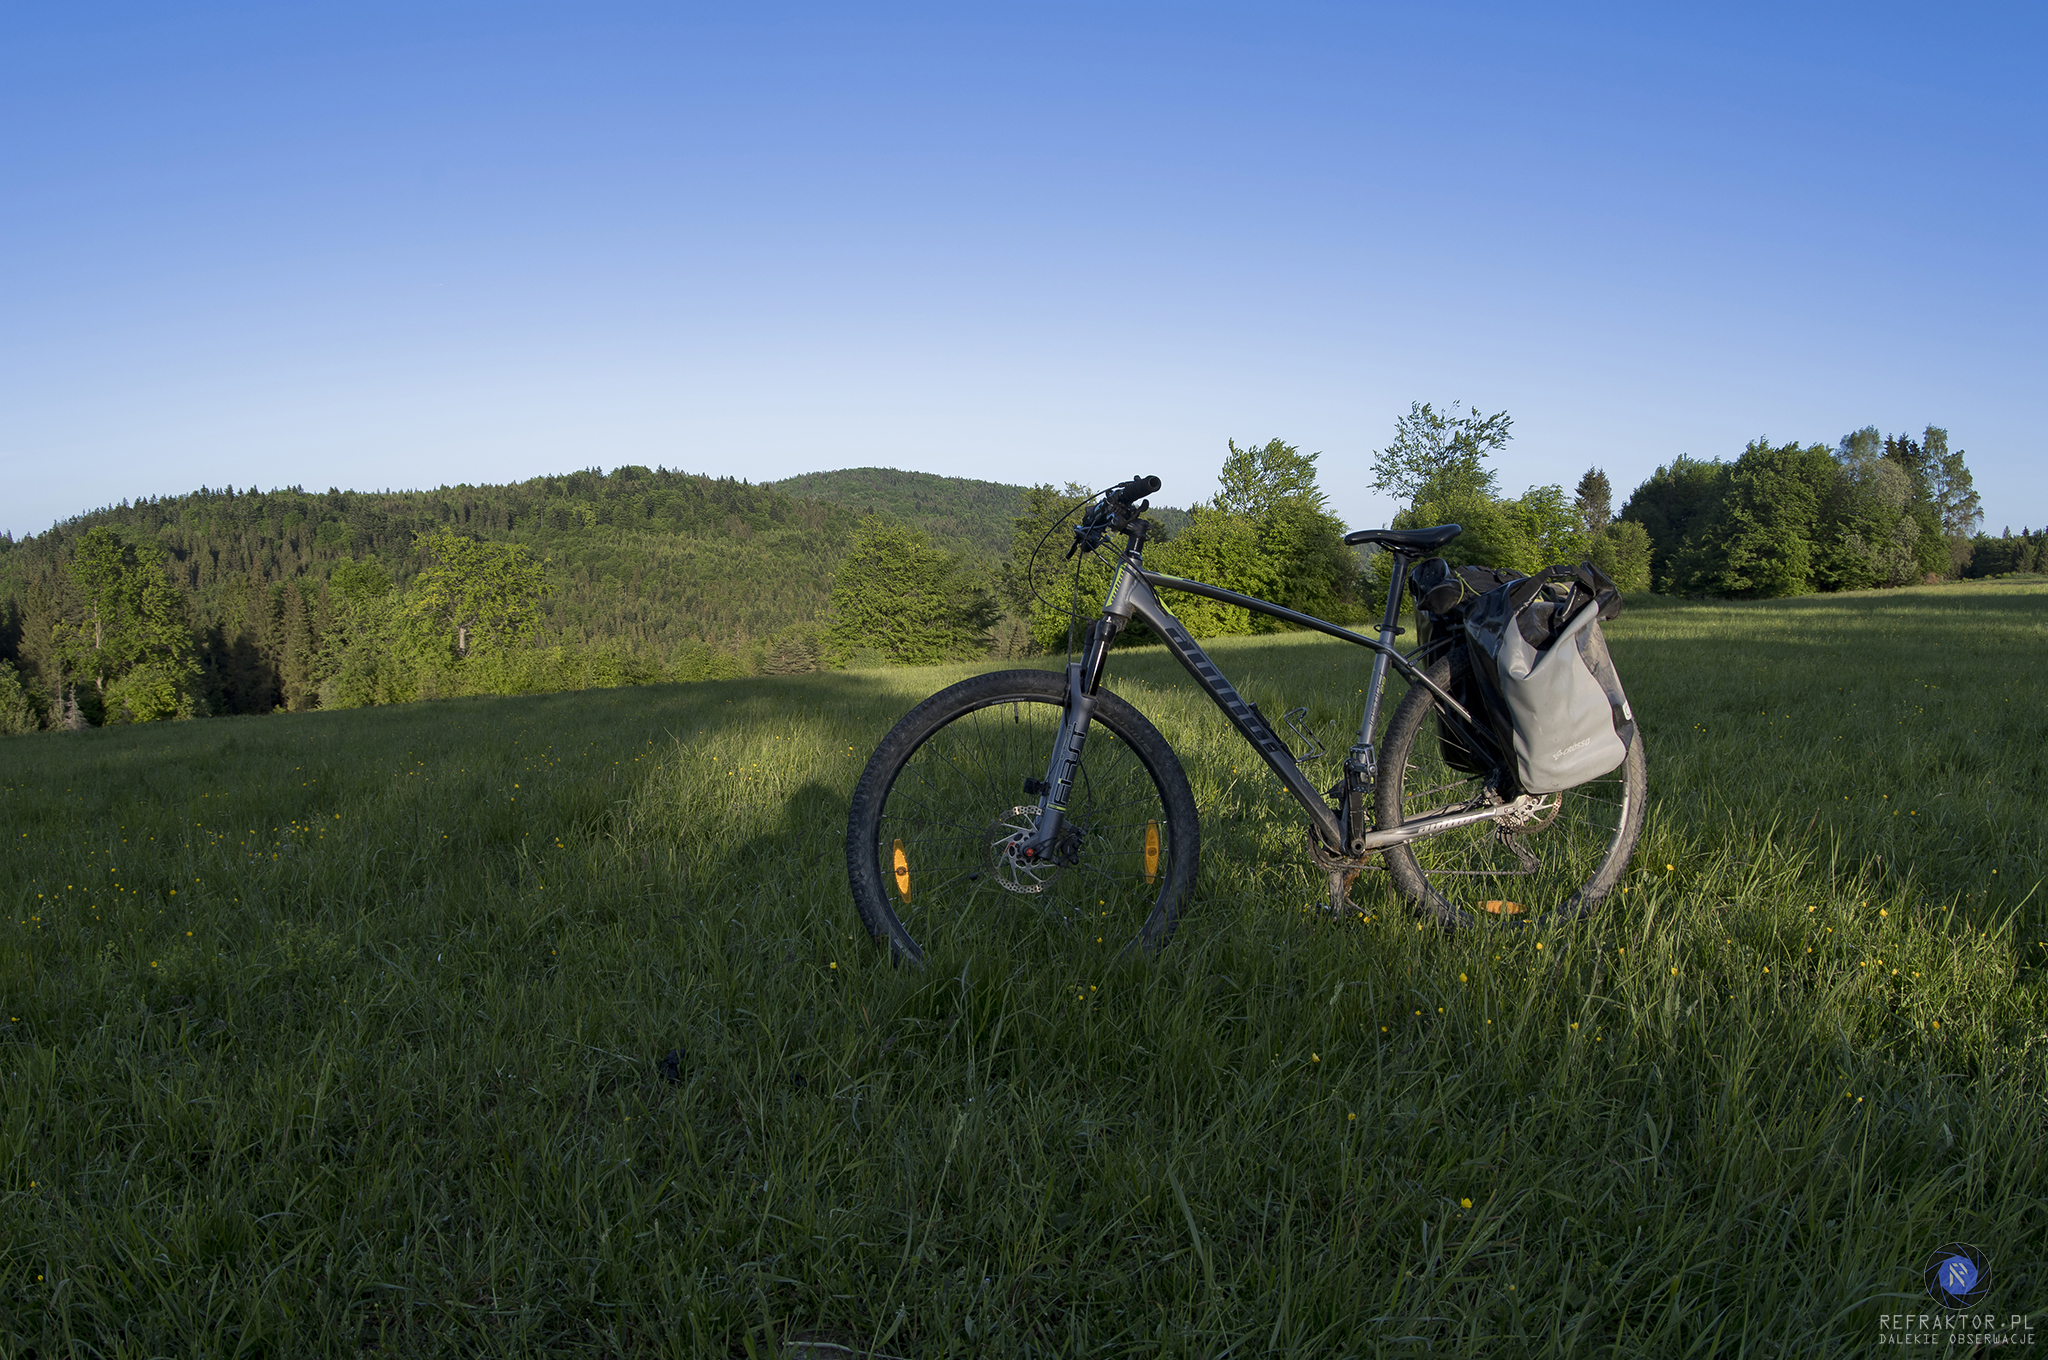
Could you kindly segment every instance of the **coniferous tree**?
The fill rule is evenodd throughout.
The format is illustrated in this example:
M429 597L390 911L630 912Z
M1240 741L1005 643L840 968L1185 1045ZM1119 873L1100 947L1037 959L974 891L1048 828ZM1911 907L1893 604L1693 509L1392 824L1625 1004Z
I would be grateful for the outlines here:
M296 712L311 710L318 704L319 656L314 608L298 580L286 582L280 593L281 643L278 669L285 709Z
M49 717L49 725L62 728L65 709L62 700L62 668L56 628L65 614L64 597L73 593L68 577L60 572L48 572L29 580L22 591L19 629L14 656L24 686Z
M42 725L42 717L30 691L21 682L20 675L13 663L0 659L0 735L16 735L39 730Z
M1608 477L1601 468L1588 469L1577 485L1574 503L1583 532L1590 538L1602 534L1612 519L1612 490Z

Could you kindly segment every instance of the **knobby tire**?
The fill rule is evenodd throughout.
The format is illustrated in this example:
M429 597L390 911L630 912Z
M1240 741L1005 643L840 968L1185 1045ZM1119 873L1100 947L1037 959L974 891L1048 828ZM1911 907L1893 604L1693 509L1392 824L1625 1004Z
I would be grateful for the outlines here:
M1073 833L1041 882L1000 861L1001 840L1034 819L1037 800L1024 781L1043 779L1067 698L1063 674L1019 669L974 677L931 696L899 721L876 748L853 793L847 836L849 882L863 925L898 959L923 964L933 951L986 951L1012 957L1053 933L1118 950L1156 951L1169 941L1193 886L1201 847L1196 806L1178 757L1150 722L1116 694L1101 690L1066 815Z

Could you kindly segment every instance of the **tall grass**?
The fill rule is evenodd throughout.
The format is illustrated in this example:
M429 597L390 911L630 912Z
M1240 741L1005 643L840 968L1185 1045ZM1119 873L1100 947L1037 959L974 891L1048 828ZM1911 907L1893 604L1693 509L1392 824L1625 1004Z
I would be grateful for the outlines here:
M0 1354L761 1354L801 1337L887 1354L1832 1355L1876 1341L1879 1312L1927 1311L1918 1269L1934 1246L1961 1238L1990 1255L1999 1314L2043 1305L2044 779L2048 588L1979 585L1755 605L1639 604L1610 633L1651 753L1652 815L1624 893L1589 924L1549 934L1422 930L1369 874L1349 920L1317 913L1298 815L1162 651L1113 657L1110 684L1151 716L1182 752L1205 816L1197 901L1170 950L1143 967L1050 932L1041 951L931 975L892 969L857 927L842 879L845 799L869 750L898 714L966 669L804 676L125 729L0 741L0 905ZM1268 712L1300 702L1341 736L1365 679L1363 655L1314 638L1222 642L1217 659Z

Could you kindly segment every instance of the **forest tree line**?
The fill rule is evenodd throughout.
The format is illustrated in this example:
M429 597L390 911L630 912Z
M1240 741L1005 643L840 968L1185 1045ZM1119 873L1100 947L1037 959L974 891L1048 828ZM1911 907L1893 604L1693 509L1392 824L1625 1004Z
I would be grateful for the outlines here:
M1983 511L1962 449L1950 450L1946 430L1929 425L1919 437L1883 435L1873 426L1846 435L1834 447L1754 440L1733 463L1682 458L1658 470L1634 491L1621 516L1642 524L1650 539L1652 585L1667 594L1772 597L1827 591L1892 587L1964 576L2040 568L2038 552L2017 558L1977 533Z
M816 664L816 622L826 608L831 570L861 519L852 509L738 481L632 466L504 485L403 492L203 489L192 495L141 499L93 512L18 542L0 534L0 724L74 725L191 713L244 714L385 701L409 695L578 688L587 684L728 676ZM542 567L547 590L535 599L534 625L500 655L470 657L448 639L450 665L387 671L368 689L343 660L364 636L378 635L436 558L430 545L442 533L517 548ZM119 659L106 641L112 618L138 618L118 601L147 595L159 617L174 603L190 641L191 665L171 714L152 700L131 706L125 686L110 709L101 700L121 676L96 673L90 689L76 692L75 628L96 616L103 669ZM92 564L110 538L118 541L127 596L96 597Z
M863 469L764 485L625 466L509 485L382 493L213 490L111 506L18 542L0 534L0 731L384 703L462 693L506 693L1062 651L1076 612L1084 625L1110 576L1101 557L1066 562L1069 517L1086 488L1022 487ZM1831 446L1754 442L1730 463L1682 458L1654 472L1615 514L1605 472L1505 496L1492 462L1512 437L1508 414L1416 403L1374 457L1374 485L1401 500L1394 528L1455 521L1466 527L1446 556L1528 571L1556 561L1594 560L1626 589L1753 597L2043 570L2048 530L1986 537L1965 457L1936 426L1914 437L1859 430ZM1215 496L1186 510L1156 508L1148 564L1344 622L1367 619L1385 579L1385 560L1345 549L1311 454L1279 440L1227 450ZM1189 595L1172 603L1197 636L1276 629L1274 621ZM1006 494L1008 542L986 541Z

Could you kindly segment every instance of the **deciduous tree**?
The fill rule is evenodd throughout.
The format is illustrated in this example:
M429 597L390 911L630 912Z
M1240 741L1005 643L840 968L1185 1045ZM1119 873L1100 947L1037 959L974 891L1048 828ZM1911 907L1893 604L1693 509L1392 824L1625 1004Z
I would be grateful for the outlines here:
M986 650L988 632L1001 614L986 583L957 558L933 548L924 532L872 517L864 521L833 579L829 639L841 657L862 648L878 651L897 664L928 664L971 657Z
M138 544L106 526L96 526L78 539L67 567L80 609L77 618L53 627L67 690L89 679L106 721L148 721L198 714L196 643L189 626L185 601L164 573L162 552L152 543Z
M1625 592L1647 592L1652 586L1651 564L1652 552L1648 533L1640 523L1616 519L1592 543L1590 560L1611 578Z
M1298 448L1275 437L1262 446L1237 447L1233 439L1227 441L1228 452L1218 476L1219 489L1212 503L1215 509L1255 520L1263 519L1284 503L1318 512L1326 510L1326 497L1317 484L1317 453L1302 454Z
M536 561L522 544L487 542L458 535L444 525L417 535L416 545L431 561L414 579L403 611L416 636L460 659L531 638L539 629L542 601L552 592L543 563Z
M1729 483L1712 520L1687 547L1673 569L1684 589L1698 593L1767 598L1812 592L1815 554L1813 535L1820 503L1836 481L1835 459L1823 444L1772 446L1767 439L1753 440L1729 471Z
M1431 404L1416 402L1406 416L1398 418L1394 441L1374 454L1374 488L1412 503L1426 494L1444 499L1475 491L1492 496L1496 477L1486 460L1510 441L1512 421L1504 410L1487 417L1454 401L1440 413Z
M1678 578L1677 564L1687 549L1713 521L1728 490L1729 466L1717 460L1702 460L1684 454L1658 469L1633 491L1619 513L1620 520L1641 524L1650 544L1651 587L1672 593L1686 588Z
M1947 430L1929 425L1924 431L1923 444L1929 463L1929 497L1939 521L1950 559L1950 574L1960 575L1969 563L1973 538L1983 521L1981 502L1961 449L1949 450Z

